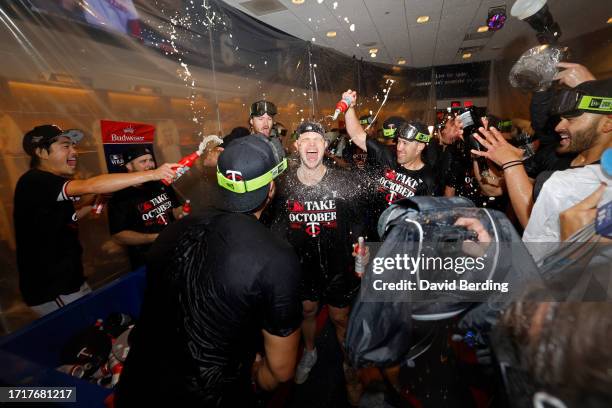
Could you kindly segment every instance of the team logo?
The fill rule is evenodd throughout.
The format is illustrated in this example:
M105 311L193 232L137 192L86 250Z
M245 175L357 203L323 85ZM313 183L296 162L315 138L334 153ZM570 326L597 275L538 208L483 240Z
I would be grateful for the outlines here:
M136 131L135 130L133 127L129 126L123 129L125 135L126 134L132 134Z
M311 237L315 237L319 235L321 231L320 223L316 222L309 222L305 224L307 225L306 230L307 234L311 236Z
M304 210L304 206L298 201L296 201L288 200L287 204L288 206L288 210L292 212L303 212Z
M394 170L388 169L385 173L385 178L386 178L390 180L394 180L397 178L397 174Z
M226 173L226 178L227 178L233 181L239 181L243 180L242 173L239 171L227 170Z
M112 154L108 156L112 164L116 166L122 166L124 163L122 155L118 154Z

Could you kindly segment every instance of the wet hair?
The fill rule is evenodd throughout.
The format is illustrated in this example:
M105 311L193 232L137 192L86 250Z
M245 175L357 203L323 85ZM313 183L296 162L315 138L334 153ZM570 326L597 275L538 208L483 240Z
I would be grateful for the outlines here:
M542 301L542 296L530 296L531 300L525 300L514 303L503 315L501 323L508 331L517 348L521 361L533 378L558 396L573 401L578 401L588 396L607 399L612 398L612 374L609 369L612 365L612 349L609 344L612 333L612 302L564 302Z

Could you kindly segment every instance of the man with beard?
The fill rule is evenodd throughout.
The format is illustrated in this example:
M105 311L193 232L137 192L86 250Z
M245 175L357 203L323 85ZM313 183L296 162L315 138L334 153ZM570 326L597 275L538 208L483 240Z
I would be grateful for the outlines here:
M419 122L405 122L394 132L397 142L394 152L387 146L375 140L366 138L366 133L361 126L358 120L354 109L357 99L356 91L349 90L342 94L342 99L350 99L352 102L345 115L347 131L353 142L368 154L368 164L373 167L371 171L371 189L373 205L367 207L371 210L368 215L368 238L373 241L377 236L376 227L380 214L390 205L399 199L422 195L434 195L434 180L433 171L430 166L423 162L421 155L431 137L426 126Z
M249 124L252 134L262 134L270 139L270 141L278 147L282 147L282 142L276 132L272 132L274 124L274 117L277 113L277 107L271 102L263 100L252 103L250 110Z
M522 150L508 144L494 127L488 130L480 129L484 137L475 136L488 151L473 153L490 159L502 167L511 201L521 223L526 226L523 237L524 242L543 242L554 243L560 241L559 214L591 194L606 178L602 173L598 162L604 150L612 146L612 79L583 82L572 89L562 89L557 92L552 104L553 113L560 115L561 120L555 129L561 136L560 153L571 152L578 153L569 170L554 172L550 174L542 173L536 181L536 189L534 190L522 164ZM540 246L531 246L532 253L538 261L544 251ZM538 196L534 197L539 185L543 185ZM604 199L612 192L607 187Z
M77 299L90 291L85 279L82 262L82 250L78 237L78 221L92 210L89 204L76 209L75 204L81 196L114 192L130 186L165 179L171 179L175 173L170 164L165 164L156 169L127 174L105 174L82 180L75 179L78 154L75 146L83 137L83 132L75 129L65 131L54 125L42 125L34 128L25 134L23 140L24 151L31 157L30 170L21 176L16 186L14 198L14 220L17 248L17 264L19 272L20 288L24 301L41 316L56 310Z
M323 160L327 144L323 127L317 122L304 122L297 129L298 138L296 142L300 163L299 167L290 170L286 176L279 184L279 197L272 212L274 219L273 229L286 236L300 259L302 270L301 292L304 320L302 327L305 347L303 356L296 370L296 383L303 384L317 360L317 351L315 347L316 314L322 304L329 305L329 316L335 328L338 341L343 349L350 305L359 288L360 282L353 271L352 243L357 242L362 230L358 205L359 188L350 173L325 166ZM353 386L354 372L345 364L345 374L347 378L347 387ZM352 388L348 388L350 398Z

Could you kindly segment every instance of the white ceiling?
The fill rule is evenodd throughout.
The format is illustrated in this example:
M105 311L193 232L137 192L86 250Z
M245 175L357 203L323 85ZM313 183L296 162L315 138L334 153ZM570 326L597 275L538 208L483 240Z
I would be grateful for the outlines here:
M317 0L307 0L301 5L294 4L289 0L223 0L228 4L280 30L307 41L315 37L315 44L332 48L347 55L383 63L394 64L401 58L406 59L408 66L420 67L497 59L507 46L521 37L536 45L535 34L528 24L510 17L510 9L515 0L323 0L320 5ZM548 0L550 10L563 32L562 41L606 26L608 18L612 17L612 0ZM475 34L478 27L485 24L489 8L506 4L508 19L503 29L485 38L464 41L466 34ZM258 16L243 3L257 7L276 5L283 10ZM459 48L483 46L482 50L474 53L470 60L462 59ZM421 24L416 23L417 16L430 16L429 23ZM372 59L367 51L371 48L378 48L377 58ZM327 38L326 33L331 30L338 32L336 38ZM350 24L355 24L355 31L349 30Z

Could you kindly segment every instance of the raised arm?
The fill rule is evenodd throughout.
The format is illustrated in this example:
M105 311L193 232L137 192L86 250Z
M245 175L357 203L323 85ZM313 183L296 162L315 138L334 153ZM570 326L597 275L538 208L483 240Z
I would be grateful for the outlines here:
M113 174L105 174L82 180L71 180L66 186L66 196L80 196L86 194L102 194L115 192L134 185L142 184L146 182L167 179L171 179L175 173L174 168L178 167L178 164L172 164L166 163L154 170L131 173Z
M525 227L528 223L533 205L533 185L527 174L522 162L523 158L523 151L511 145L506 141L498 130L492 127L486 130L482 127L478 129L484 138L475 133L474 136L488 151L480 151L472 150L472 153L476 155L486 157L502 167L504 175L506 187L514 210L522 226Z
M364 151L367 151L366 140L367 135L365 131L362 127L360 123L354 108L356 104L357 97L356 92L349 89L343 93L342 97L343 99L347 98L352 101L349 108L345 114L345 119L347 132L352 141L360 148Z

